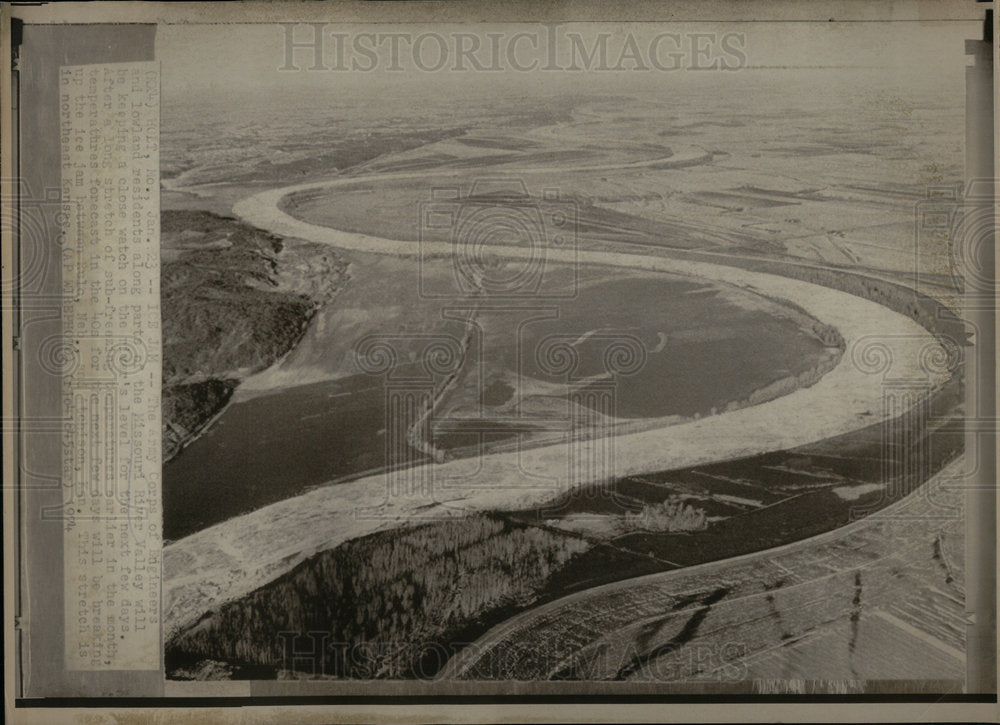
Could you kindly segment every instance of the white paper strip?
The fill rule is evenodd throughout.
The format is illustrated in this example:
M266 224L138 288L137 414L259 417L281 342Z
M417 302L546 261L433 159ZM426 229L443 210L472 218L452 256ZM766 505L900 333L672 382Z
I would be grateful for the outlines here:
M51 363L62 368L64 417L63 466L64 506L42 514L64 522L64 558L66 665L71 670L160 669L161 458L160 429L159 195L158 191L159 63L124 63L60 68L62 211L63 334L42 352Z

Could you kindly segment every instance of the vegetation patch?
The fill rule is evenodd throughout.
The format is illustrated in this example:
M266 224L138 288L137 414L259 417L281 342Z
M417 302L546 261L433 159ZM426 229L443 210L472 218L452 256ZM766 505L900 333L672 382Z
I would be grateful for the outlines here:
M554 572L591 545L582 538L507 520L495 515L475 515L467 518L374 534L315 555L275 581L204 616L199 622L175 636L165 647L170 677L222 676L257 666L273 667L274 675L294 676L293 669L309 675L360 678L430 676L448 659L439 652L443 643L458 642L471 623L490 624L501 620L507 610L532 605ZM312 647L315 642L322 643L314 658L294 658L290 653ZM206 660L222 660L230 666L205 667Z

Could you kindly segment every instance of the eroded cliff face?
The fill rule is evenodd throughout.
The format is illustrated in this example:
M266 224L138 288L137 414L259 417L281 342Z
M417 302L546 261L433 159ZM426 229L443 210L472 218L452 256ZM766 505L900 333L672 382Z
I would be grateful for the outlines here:
M198 435L225 406L240 380L271 365L294 346L317 309L332 297L347 280L347 262L327 246L280 238L236 220L204 211L165 211L161 214L161 304L163 339L163 459L173 457L184 445Z

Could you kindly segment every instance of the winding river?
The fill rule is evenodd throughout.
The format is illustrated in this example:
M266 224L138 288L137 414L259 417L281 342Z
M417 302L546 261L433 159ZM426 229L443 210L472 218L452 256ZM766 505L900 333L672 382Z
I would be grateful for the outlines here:
M838 364L815 384L761 404L663 428L619 435L615 440L615 477L691 466L805 445L884 420L883 380L891 365L891 377L925 381L931 387L948 379L948 369L927 363L947 357L934 336L912 319L866 299L804 281L718 264L646 255L583 250L565 252L554 249L549 252L552 261L687 275L726 283L795 304L810 315L841 331L847 350ZM541 504L569 488L595 482L567 472L568 444L562 443L534 449L428 464L415 470L432 484L405 496L388 496L384 473L337 485L320 488L223 522L169 544L164 550L165 637L193 621L209 608L238 597L270 581L309 556L361 535L407 523L459 516L478 510L510 510ZM349 250L408 256L416 255L416 242L397 241L305 223L280 210L279 202L290 193L359 183L364 177L346 177L320 183L302 184L257 193L235 204L234 212L248 223L283 237L294 237ZM530 249L497 246L489 251L510 259L523 259ZM425 242L424 252L449 254L452 246L444 242ZM383 174L369 177L371 181L422 177L426 174ZM600 441L574 442L586 450ZM534 169L517 169L517 174L534 173Z

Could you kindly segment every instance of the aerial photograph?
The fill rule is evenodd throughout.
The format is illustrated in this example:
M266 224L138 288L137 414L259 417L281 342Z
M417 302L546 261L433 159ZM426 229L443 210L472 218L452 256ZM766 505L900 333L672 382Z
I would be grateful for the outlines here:
M155 36L162 77L160 150L161 240L164 660L169 680L405 681L404 686L627 682L632 692L960 692L966 675L965 326L957 312L964 286L951 237L927 226L927 205L960 204L966 181L966 39L981 33L981 23L612 23L421 25L336 24L162 25Z

